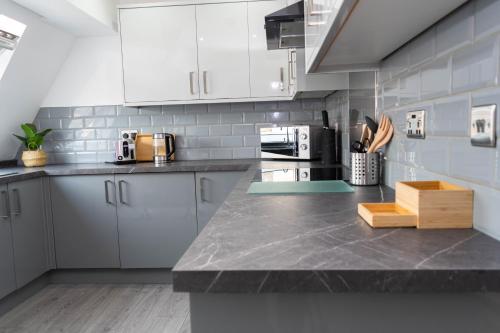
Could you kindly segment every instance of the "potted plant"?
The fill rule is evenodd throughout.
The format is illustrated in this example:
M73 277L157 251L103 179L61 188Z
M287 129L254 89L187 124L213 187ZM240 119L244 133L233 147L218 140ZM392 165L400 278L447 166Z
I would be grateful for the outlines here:
M25 132L25 137L14 134L13 135L21 141L27 149L23 151L21 159L26 167L32 167L45 166L47 162L47 157L46 153L42 149L42 145L45 137L52 129L46 129L38 133L36 126L31 123L26 123L21 125L21 129Z

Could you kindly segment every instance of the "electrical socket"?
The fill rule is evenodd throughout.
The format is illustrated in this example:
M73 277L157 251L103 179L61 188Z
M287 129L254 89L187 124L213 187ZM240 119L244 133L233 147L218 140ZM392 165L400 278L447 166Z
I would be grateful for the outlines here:
M494 147L496 146L496 112L497 104L492 104L490 105L486 105L474 106L471 111L471 125L470 130L471 140L471 144L475 146Z
M406 125L406 129L407 137L411 138L415 138L424 139L425 137L425 110L419 110L417 111L411 111L407 112L406 121L407 119Z

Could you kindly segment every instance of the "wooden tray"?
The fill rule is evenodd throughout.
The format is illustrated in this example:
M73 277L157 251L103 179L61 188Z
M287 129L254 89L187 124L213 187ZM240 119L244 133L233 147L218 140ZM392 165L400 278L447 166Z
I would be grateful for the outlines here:
M417 228L422 229L464 228L472 228L473 222L473 191L453 184L442 181L420 181L416 182L400 182L396 183L396 204L404 208L417 215Z
M358 206L358 213L369 225L375 228L400 227L415 227L417 224L417 216L409 211L393 203L360 203Z
M149 162L153 161L153 153L152 138L152 134L138 134L136 137L135 146L136 144L136 160L139 162Z

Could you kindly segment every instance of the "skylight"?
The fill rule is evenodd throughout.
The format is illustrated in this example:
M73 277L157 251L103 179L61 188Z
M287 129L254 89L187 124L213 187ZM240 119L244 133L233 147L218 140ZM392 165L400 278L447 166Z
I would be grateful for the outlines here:
M18 43L24 32L26 28L26 25L8 17L0 14L0 79L2 78L12 57L14 53Z

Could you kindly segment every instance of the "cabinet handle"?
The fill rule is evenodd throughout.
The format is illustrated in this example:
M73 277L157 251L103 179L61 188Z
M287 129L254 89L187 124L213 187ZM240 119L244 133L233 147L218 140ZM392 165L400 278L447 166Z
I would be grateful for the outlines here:
M109 191L108 184L112 184L114 183L110 180L106 180L104 183L105 191L105 200L107 204L113 205L113 202L110 200L109 195Z
M21 205L20 201L19 190L17 189L13 189L12 192L13 198L14 208L12 211L12 215L20 215L21 213Z
M208 179L204 177L201 177L200 180L200 198L202 202L208 202L208 201L206 197L206 190L204 184Z
M1 216L0 214L0 218L4 218L5 219L9 218L9 208L8 210L9 204L8 195L7 191L1 191L0 193L2 198L3 204L3 211Z
M122 180L120 180L118 184L119 184L119 199L121 204L126 205L127 205L127 203L124 199L124 197L123 192L124 192L123 188L123 184L126 184L126 181Z
M282 67L280 67L280 90L283 91L284 91L284 68Z
M296 80L296 70L294 64L296 64L296 50L291 50L290 54L291 60L291 76L292 80Z
M203 80L204 90L204 94L208 94L207 81L207 71L205 71L207 70L203 71Z
M190 89L190 93L193 95L195 94L194 89L194 79L193 81L194 72L189 72Z

